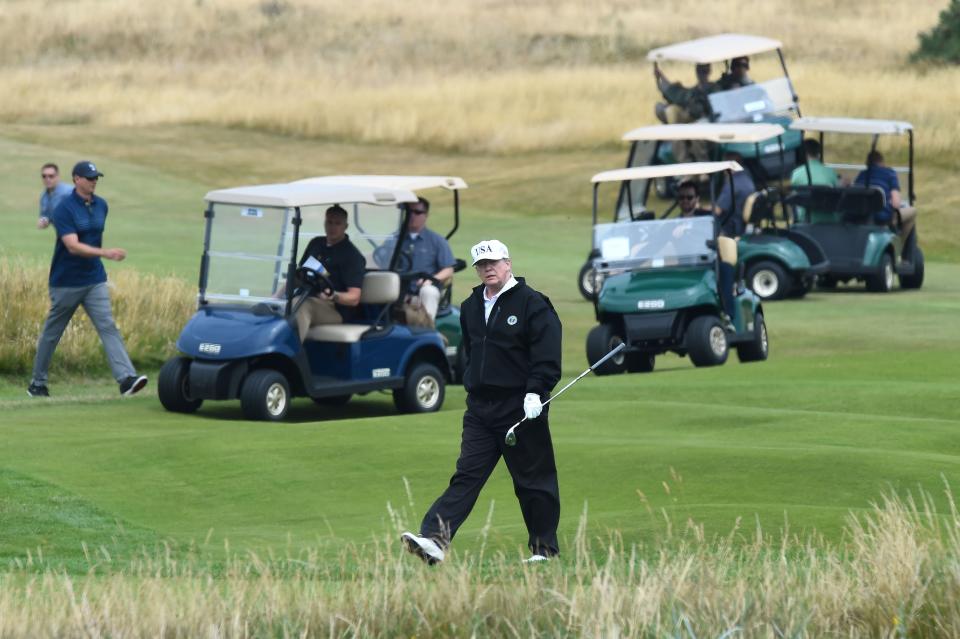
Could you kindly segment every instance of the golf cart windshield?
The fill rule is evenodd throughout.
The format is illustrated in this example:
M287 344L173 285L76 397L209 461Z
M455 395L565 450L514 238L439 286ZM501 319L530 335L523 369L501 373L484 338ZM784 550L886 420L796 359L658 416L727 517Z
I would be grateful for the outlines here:
M785 76L774 79L729 90L710 94L709 99L715 122L759 122L770 116L784 114L797 111L797 106L789 80Z
M624 181L618 197L615 219L618 221L631 220L631 211L634 219L644 212L647 199L648 179L641 178ZM633 143L626 168L648 166L654 164L657 147L656 141L650 140L643 140Z
M210 226L209 261L204 299L210 303L254 305L260 302L279 306L285 304L284 287L287 267L293 249L295 208L288 208L212 203L213 216ZM367 268L375 268L372 257L373 251L394 235L399 227L401 212L396 204L384 205L341 203L348 212L348 234L352 242L367 259ZM325 205L300 207L301 222L298 251L302 254L312 238L324 236ZM294 257L299 262L300 254Z
M715 258L714 250L709 246L714 239L714 219L710 216L602 224L594 226L594 241L600 252L598 270L603 271L628 269L633 270L655 269L673 266L690 266L710 264Z

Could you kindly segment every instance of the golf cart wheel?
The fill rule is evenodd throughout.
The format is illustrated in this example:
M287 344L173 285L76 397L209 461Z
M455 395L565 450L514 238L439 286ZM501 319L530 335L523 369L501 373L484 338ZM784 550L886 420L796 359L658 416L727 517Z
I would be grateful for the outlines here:
M610 324L600 324L592 329L588 334L586 342L586 352L588 363L594 363L602 358L613 349L623 343L623 339ZM607 360L593 371L598 375L607 375L623 373L626 368L626 357L622 352Z
M767 359L769 346L768 341L768 335L763 315L762 313L756 313L754 320L754 332L753 337L750 341L742 343L737 346L737 351L738 359L742 362L762 361Z
M187 413L195 412L203 403L203 399L191 399L189 393L189 368L191 359L180 357L175 357L168 360L162 367L159 374L158 387L158 396L165 409L172 412Z
M891 255L885 252L882 256L879 271L876 275L871 275L866 278L866 287L868 291L886 293L892 289L894 281L894 274L893 261Z
M582 297L588 301L593 301L597 294L598 290L597 281L597 277L592 261L587 261L581 268L578 275L578 289Z
M688 353L692 362L698 367L721 365L726 361L729 351L729 345L726 333L718 317L711 315L702 315L691 321L687 329L687 335Z
M651 353L637 352L629 352L625 356L626 371L632 373L648 373L653 371L655 366L655 354Z
M284 375L277 371L269 369L259 369L251 372L243 382L241 390L241 406L244 416L250 420L280 421L285 417L289 409L291 398L289 384Z
M912 275L902 275L899 277L900 287L903 289L917 289L921 288L924 278L924 257L921 249L917 246L914 251L914 264L915 270Z
M746 280L749 287L763 300L777 300L782 299L788 295L793 287L792 278L781 265L773 261L761 260L750 265L746 272Z
M315 403L319 405L330 406L341 406L347 404L352 397L352 394L346 394L342 395L321 397L316 397L312 398Z
M393 391L394 404L399 411L407 413L418 413L437 412L442 406L445 394L445 382L443 374L434 365L426 363L416 364L407 377L404 386Z

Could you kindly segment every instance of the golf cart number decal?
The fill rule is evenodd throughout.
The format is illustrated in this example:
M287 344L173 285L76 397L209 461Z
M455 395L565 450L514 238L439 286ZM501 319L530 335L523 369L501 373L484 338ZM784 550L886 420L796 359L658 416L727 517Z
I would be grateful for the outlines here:
M665 300L661 299L653 299L649 300L639 300L637 305L639 309L661 309L665 307Z
M379 368L372 370L372 377L375 378L390 377L390 368Z
M241 209L241 215L246 217L263 218L263 212L260 208L247 207Z
M220 353L221 349L221 345L214 343L201 343L199 346L199 351L202 353L216 355Z

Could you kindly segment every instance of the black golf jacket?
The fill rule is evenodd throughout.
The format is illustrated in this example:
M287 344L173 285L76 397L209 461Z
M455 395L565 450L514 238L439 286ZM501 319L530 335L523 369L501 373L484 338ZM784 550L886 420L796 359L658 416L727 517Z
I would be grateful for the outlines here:
M464 386L468 392L491 394L507 391L537 393L544 401L561 377L561 322L549 299L526 284L524 278L519 276L517 285L502 293L494 305L487 323L484 318L483 284L474 288L472 294L462 303L460 319L465 357Z

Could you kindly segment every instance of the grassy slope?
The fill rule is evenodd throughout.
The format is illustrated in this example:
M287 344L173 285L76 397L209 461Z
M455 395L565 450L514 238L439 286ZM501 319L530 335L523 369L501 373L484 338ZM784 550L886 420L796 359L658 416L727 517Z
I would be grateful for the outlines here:
M639 489L654 507L667 506L680 523L689 515L715 533L728 531L737 517L759 516L767 530L778 530L787 517L792 531L816 529L834 537L849 510L865 507L886 486L940 488L940 475L957 480L957 458L954 365L958 353L957 265L931 264L928 283L922 291L879 296L847 291L767 306L773 358L767 363L693 371L686 359L661 358L656 375L586 379L559 403L553 417L564 505L562 531L569 536L586 503L594 534L616 527L630 540L648 538L659 526L642 505ZM40 545L56 560L81 561L80 541L109 544L118 520L127 532L115 542L121 552L161 539L219 541L255 548L311 545L320 537L336 544L367 539L388 529L387 503L404 510L404 521L412 526L447 481L457 450L462 391L451 388L444 412L426 417L396 417L386 396L366 398L325 416L309 402L298 402L290 424L278 426L241 422L236 404L215 405L188 419L164 413L153 394L121 403L110 381L53 382L57 400L40 403L22 399L22 380L0 380L0 449L5 453L0 464L0 556L13 556ZM0 142L0 207L24 221L7 226L2 252L46 261L51 237L31 229L36 176L27 170L51 157L68 166L80 151L98 160L108 175L100 187L114 210L108 238L132 252L123 266L193 278L199 245L201 196L209 187L338 171L462 173L474 187L463 197L468 216L453 245L457 254L493 229L515 251L517 269L552 297L565 321L565 377L583 368L583 339L593 320L590 306L579 299L572 283L587 247L586 179L595 169L618 165L622 153L609 151L502 158L429 156L255 135L246 147L242 133L199 129L102 130L84 139L74 129L14 128ZM469 547L494 500L493 543L511 549L523 543L522 526L505 471L500 468L463 531L462 547ZM403 478L409 479L414 505L409 505ZM457 280L462 293L470 273ZM12 140L39 139L44 146Z

